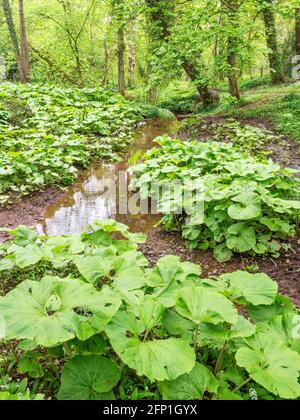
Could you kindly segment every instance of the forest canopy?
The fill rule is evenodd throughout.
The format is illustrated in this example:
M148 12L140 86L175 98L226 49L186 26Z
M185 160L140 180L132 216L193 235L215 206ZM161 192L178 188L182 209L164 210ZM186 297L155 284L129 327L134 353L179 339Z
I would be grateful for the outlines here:
M80 86L87 85L108 86L119 90L124 95L133 96L138 99L156 101L158 90L177 80L190 80L198 92L205 108L218 99L218 93L215 89L228 80L230 93L240 99L240 80L271 75L273 85L292 77L293 58L299 51L299 0L225 0L77 0L15 1L1 0L0 21L0 53L6 61L6 77L11 80L60 82Z

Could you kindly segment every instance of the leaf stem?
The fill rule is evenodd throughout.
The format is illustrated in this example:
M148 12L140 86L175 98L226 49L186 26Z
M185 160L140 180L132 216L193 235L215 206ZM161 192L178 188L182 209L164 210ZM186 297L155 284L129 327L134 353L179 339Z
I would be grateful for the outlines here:
M195 328L194 335L194 350L196 354L197 351L197 344L199 332L199 326L197 323Z
M248 379L243 382L243 383L236 387L233 391L233 393L237 392L250 382L252 379L253 378L248 378Z
M66 341L64 344L63 342L63 347L66 352L70 358L71 356L72 358L73 352L72 354L72 350L70 346Z
M216 363L214 372L215 376L221 371L224 359L225 353L227 346L227 342L226 340L219 354L219 356Z

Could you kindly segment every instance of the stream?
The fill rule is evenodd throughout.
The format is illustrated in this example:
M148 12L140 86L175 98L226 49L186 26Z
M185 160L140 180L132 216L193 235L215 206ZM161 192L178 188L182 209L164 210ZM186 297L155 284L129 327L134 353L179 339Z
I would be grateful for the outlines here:
M166 134L171 136L176 134L178 128L178 124L177 120L150 120L141 127L137 129L130 145L126 156L123 161L115 163L97 163L87 170L83 172L76 182L70 187L62 198L53 204L47 207L40 222L36 226L37 232L41 235L64 235L78 233L83 231L96 220L102 220L111 218L127 225L131 232L141 232L148 233L160 218L159 215L151 214L141 214L133 215L123 211L120 213L119 209L118 196L115 192L115 188L105 188L108 179L113 185L118 186L120 173L125 174L128 169L130 159L136 154L141 155L155 146L154 139L159 136Z

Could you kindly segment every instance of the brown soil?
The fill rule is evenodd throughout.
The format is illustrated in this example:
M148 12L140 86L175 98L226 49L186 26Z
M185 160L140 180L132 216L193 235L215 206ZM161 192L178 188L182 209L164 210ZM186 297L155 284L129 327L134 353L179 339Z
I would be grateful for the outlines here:
M37 193L17 202L11 207L4 209L0 210L0 227L13 228L20 225L24 225L31 226L40 220L45 209L49 205L57 201L64 193L61 189L54 187L50 187L42 191ZM0 232L0 241L8 238L8 234Z

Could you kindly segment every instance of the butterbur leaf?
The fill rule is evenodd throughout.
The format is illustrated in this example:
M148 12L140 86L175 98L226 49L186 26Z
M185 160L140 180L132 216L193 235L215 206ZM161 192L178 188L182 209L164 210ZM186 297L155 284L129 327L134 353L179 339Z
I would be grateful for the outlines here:
M203 287L186 287L179 290L176 295L176 311L182 316L193 321L194 323L199 324L203 322L215 324L218 324L222 322L226 322L232 324L236 324L238 317L237 310L228 299L217 292Z
M243 193L231 199L238 203L231 205L228 209L228 214L232 219L237 220L248 220L258 218L261 214L261 201L258 195L254 193Z
M256 327L246 319L239 315L237 323L229 328L226 325L222 324L215 325L211 324L205 324L201 325L201 329L200 340L202 337L205 344L209 340L214 340L222 342L228 341L236 338L240 338L252 336L256 332Z
M249 305L248 310L251 319L257 322L269 321L278 316L283 314L287 312L293 312L293 305L289 298L285 296L278 294L272 304L262 305L257 306Z
M162 320L163 325L168 333L168 334L176 336L182 336L189 335L191 336L193 332L195 327L193 322L181 316L176 312L173 310L167 310Z
M99 356L90 355L92 356L77 356L67 363L62 373L61 380L61 386L58 395L58 400L114 400L114 395L111 390L117 385L121 377L119 369L116 363L109 359Z
M182 375L175 380L171 381L166 381L158 383L158 387L162 395L164 400L197 400L201 399L206 391L213 393L217 391L219 385L217 380L209 369L197 362L195 366L190 373Z
M90 319L92 315L88 315L84 318L84 312L89 313L91 307L95 306L95 298L100 307L102 292L97 293L91 285L84 284L77 280L64 279L53 277L45 277L39 282L26 280L22 283L4 297L0 299L0 311L6 322L6 339L27 339L34 340L39 345L47 347L52 347L74 338L81 328L81 323ZM101 313L101 307L97 309Z
M195 363L195 354L192 348L186 340L177 338L172 338L161 340L145 340L146 336L145 325L130 312L121 311L117 313L105 329L114 350L125 364L136 371L137 375L147 377L152 381L157 380L161 381L168 380L172 380L185 373L191 371Z
M118 290L124 290L129 291L136 290L142 288L145 284L145 278L144 274L142 270L138 265L133 262L127 261L121 257L114 265L115 274L113 277L114 287Z
M257 334L246 341L247 346L238 349L236 355L236 359L238 366L245 368L252 379L272 393L286 399L294 399L300 396L300 385L298 381L300 370L300 355L294 351L290 349L283 343L275 339L271 335Z
M37 263L43 258L43 254L39 246L30 244L24 247L21 247L17 246L15 252L16 265L20 268L24 268L28 267Z
M220 279L229 284L228 288L232 294L232 298L235 299L243 298L249 303L253 305L271 305L274 301L277 294L278 288L277 283L272 280L268 275L263 273L253 274L246 272L241 271L237 271L229 274L220 275Z
M15 263L13 259L11 257L7 257L0 260L0 272L2 271L11 270L15 267Z
M147 331L150 330L160 323L162 318L165 311L166 310L164 306L150 296L145 296L143 300L138 308L138 314L140 319L143 323Z
M220 244L214 248L214 255L217 261L222 263L225 262L229 261L232 257L233 256L233 252L227 247L226 243L222 243L224 244Z
M41 353L33 352L26 352L20 359L18 363L18 373L23 374L28 373L31 377L36 379L37 378L43 377L44 373L43 369L41 365L40 360L42 358L42 354Z
M231 226L228 230L229 236L226 243L228 248L237 252L246 252L251 250L255 247L256 243L256 235L254 229L250 227L243 223L239 223Z
M103 277L108 276L110 271L113 267L113 262L114 258L103 258L99 256L87 256L83 257L78 257L74 258L75 265L76 265L80 273L89 283L95 284Z

